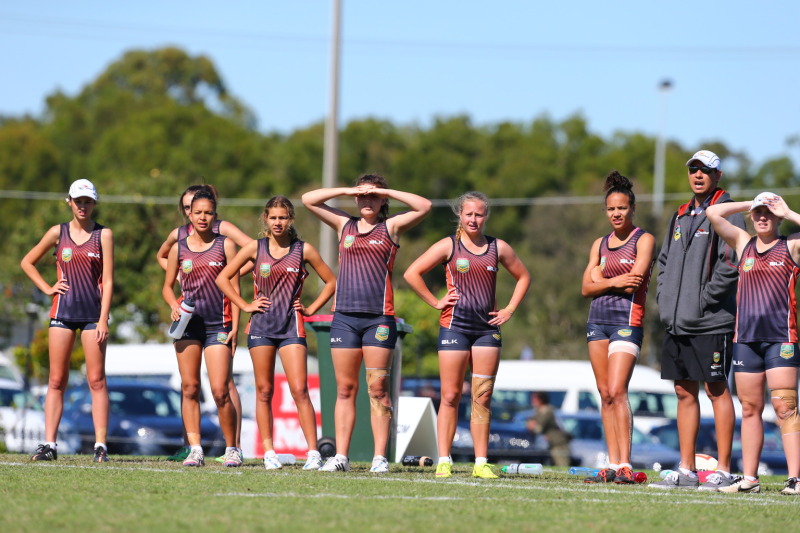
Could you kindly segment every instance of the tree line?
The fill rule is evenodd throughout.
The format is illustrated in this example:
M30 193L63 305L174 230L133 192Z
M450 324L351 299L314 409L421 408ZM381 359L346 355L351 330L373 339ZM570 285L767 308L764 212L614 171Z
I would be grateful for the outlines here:
M116 268L111 330L112 343L131 338L164 341L169 312L159 293L164 277L154 255L170 230L184 222L177 208L178 195L191 183L212 183L221 191L220 218L231 221L255 238L264 201L276 193L295 199L299 235L313 244L319 245L319 223L303 209L298 199L303 192L320 186L323 151L322 122L285 134L260 132L248 105L234 97L210 59L172 48L129 51L74 96L56 92L48 96L42 116L0 116L0 193L4 210L5 237L0 243L0 285L5 295L0 323L0 346L7 347L35 304L44 311L50 305L21 272L18 262L50 226L70 219L64 200L29 198L22 191L64 193L75 178L92 179L101 195L95 219L114 230ZM504 329L504 357L515 358L529 348L537 358L577 359L585 357L584 327L589 304L580 296L580 281L592 240L609 230L603 212L602 185L605 174L616 168L634 182L637 196L651 193L655 138L638 132L617 132L606 139L592 132L585 118L577 114L560 121L544 115L528 121L477 125L466 115L435 117L430 126L398 125L379 119L355 120L341 126L338 183L345 186L365 172L382 173L391 185L438 201L426 221L404 236L397 259L395 280L398 315L415 329L404 341L404 374L436 375L437 312L421 302L402 281L403 269L428 246L455 229L455 218L445 201L469 190L479 190L500 201L492 209L486 232L510 241L531 272L533 283L527 299ZM719 153L725 165L722 185L729 190L795 188L799 179L789 157L772 159L756 167L744 152L732 151L719 141L709 140L701 146ZM689 199L684 162L699 146L686 147L672 141L666 147L666 194L677 193L680 201L667 202L662 218L654 220L648 202L638 204L636 223L656 235L659 244L675 206ZM46 364L46 324L42 315L33 344L19 347L19 356L32 354L36 371ZM656 309L650 308L643 362L655 364L660 335ZM512 280L500 278L498 298L501 304L511 295ZM430 273L430 286L445 288L442 271ZM54 261L42 265L47 280L54 276ZM306 292L317 288L312 278Z

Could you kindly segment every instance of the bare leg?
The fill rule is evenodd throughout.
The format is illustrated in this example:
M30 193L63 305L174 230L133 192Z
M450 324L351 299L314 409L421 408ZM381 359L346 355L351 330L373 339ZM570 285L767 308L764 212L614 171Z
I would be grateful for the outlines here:
M439 365L441 389L441 400L437 417L438 451L440 457L446 457L450 454L457 425L459 404L461 400L465 375L469 360L469 351L453 351L439 351Z
M613 399L610 394L609 383L609 371L608 340L597 340L588 343L590 361L595 375L596 383L601 399L601 415L609 457L609 463L619 464L622 456L618 446L619 439L616 434L616 427L613 410Z
M263 446L265 452L274 450L273 437L273 428L272 401L274 393L274 374L276 351L275 346L260 346L249 349L253 363L256 391L256 419Z
M317 450L317 435L316 414L309 395L307 375L307 352L306 347L300 344L292 344L280 348L280 355L291 393L297 407L299 422L308 446L309 450Z
M49 331L49 359L50 365L47 391L45 401L45 437L48 442L57 442L57 434L63 411L64 394L68 385L70 357L76 336L75 331L63 328L51 327Z
M200 370L202 358L202 348L199 342L193 341L177 341L175 345L181 381L181 387L182 401L181 405L183 420L188 442L191 445L197 446L201 445L200 420Z
M101 344L97 343L95 330L87 330L80 333L86 361L87 379L92 399L92 414L95 432L95 442L106 444L109 414L109 398L105 370L105 358L107 342L105 341Z
M699 385L696 381L686 380L679 380L674 382L678 401L677 412L677 423L681 458L679 466L692 471L696 470L695 459L697 438L699 430L699 405L698 401Z
M800 432L794 431L783 433L783 422L790 416L796 416L796 407L790 411L785 403L774 394L771 394L772 404L777 416L778 423L782 428L782 439L784 451L786 457L789 477L800 477ZM767 370L766 375L767 382L770 390L781 389L790 389L797 392L798 371L797 367L780 367Z
M633 354L624 352L616 352L609 355L608 360L608 393L612 400L611 409L614 427L614 431L617 442L616 447L619 458L617 464L631 463L632 417L628 395L628 386L637 360Z
M230 398L230 392L228 386L231 372L232 356L230 345L213 345L205 348L205 358L212 394L217 407L220 423L226 443L226 447L236 447L236 412Z
M741 427L743 472L746 476L758 477L758 466L763 445L764 433L762 415L764 407L764 389L766 377L764 372L753 373L735 372L737 394L742 406L742 423Z
M735 421L735 413L732 398L726 382L713 382L705 384L706 392L712 403L717 441L718 469L731 473L731 454Z
M359 373L363 355L361 349L335 348L331 350L337 385L337 397L334 415L337 454L349 456L350 443L355 423Z
M392 401L388 390L390 383L388 372L392 364L393 349L373 346L363 346L364 367L374 369L387 369L386 375L378 378L369 385L369 393L371 400L377 400L386 408L392 409ZM385 456L389 440L392 416L384 416L371 414L371 423L374 445L374 455Z
M471 363L473 375L492 376L496 376L499 363L500 349L495 347L473 346L472 351ZM474 416L470 423L470 428L473 439L475 454L476 457L487 457L488 453L488 444L490 429L490 424L476 424ZM473 400L486 409L490 411L491 407L492 390L481 396L475 397L476 392L474 388L472 389Z

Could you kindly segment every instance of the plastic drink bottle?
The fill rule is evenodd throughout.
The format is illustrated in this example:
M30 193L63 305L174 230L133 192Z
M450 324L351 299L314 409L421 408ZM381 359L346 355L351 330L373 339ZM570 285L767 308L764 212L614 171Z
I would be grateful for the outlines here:
M513 464L502 467L502 472L509 474L528 474L537 475L542 474L543 470L542 464L536 463L532 463L530 464Z
M295 464L296 460L295 456L292 454L277 454L278 459L282 465L291 465Z
M403 457L401 462L403 466L413 466L428 467L433 466L433 458L426 456L417 456L407 455Z
M570 475L593 476L597 475L600 469L587 467L570 467L568 472Z
M171 324L168 334L172 339L180 339L183 335L187 325L191 318L195 308L193 300L190 298L184 298L180 304L180 318Z
M634 482L637 483L645 483L647 480L647 475L643 472L633 472Z
M661 472L660 470L659 476L663 479L667 477L667 475L668 475L674 471L672 470L662 470Z

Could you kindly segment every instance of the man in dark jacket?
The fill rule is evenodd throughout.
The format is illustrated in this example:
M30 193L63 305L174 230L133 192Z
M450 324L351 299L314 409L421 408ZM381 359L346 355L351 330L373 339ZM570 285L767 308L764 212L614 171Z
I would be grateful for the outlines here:
M707 206L731 201L730 196L717 186L722 175L720 157L707 150L700 150L687 161L689 186L694 196L689 202L681 206L672 219L658 257L657 299L661 320L666 329L661 359L663 379L673 380L678 401L677 421L680 445L681 461L678 469L661 482L653 483L649 487L669 489L678 488L713 490L731 484L730 461L735 416L731 395L727 385L732 356L738 274L734 252L715 233L705 214ZM696 473L695 452L700 413L698 400L699 382L704 382L707 395L712 400L718 444L718 465L716 474L701 486ZM729 220L740 228L745 228L743 217L738 213Z

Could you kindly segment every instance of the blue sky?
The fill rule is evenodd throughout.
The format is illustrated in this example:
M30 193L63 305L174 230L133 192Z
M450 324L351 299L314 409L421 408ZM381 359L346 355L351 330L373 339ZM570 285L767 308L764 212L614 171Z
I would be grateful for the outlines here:
M800 132L800 1L654 2L640 1L584 2L412 0L398 1L343 0L340 122L373 116L402 124L428 125L434 117L468 113L475 124L487 125L506 120L526 123L545 113L557 121L578 112L587 118L590 129L606 137L618 131L658 133L663 109L665 134L692 151L708 140L720 140L758 162L787 154L800 164L800 142L790 145L786 141ZM0 1L0 64L5 82L0 85L0 115L40 114L46 96L59 89L73 96L127 50L175 45L213 59L231 91L256 113L260 130L287 132L325 118L328 104L332 1L281 1L188 2ZM659 83L668 78L675 85L667 95L658 92Z

